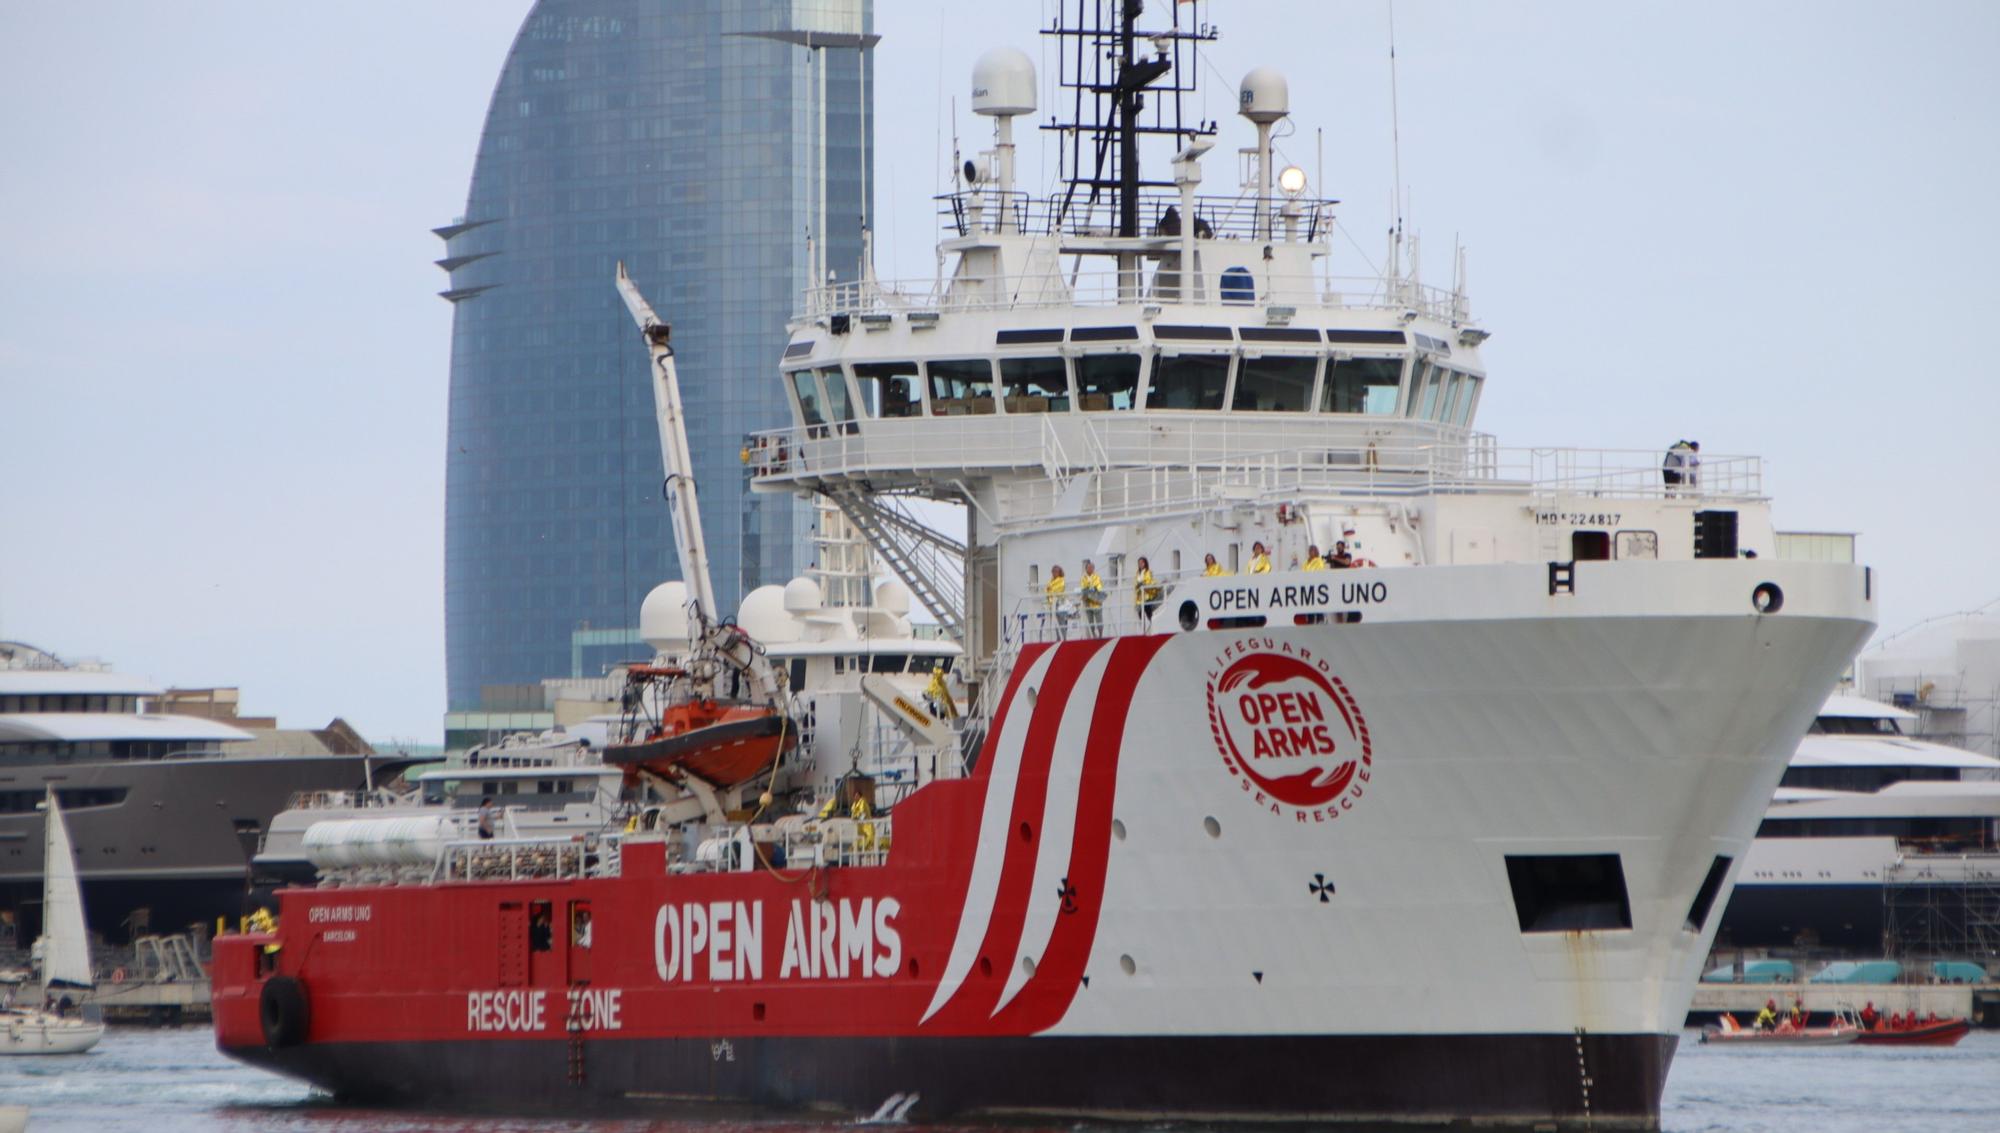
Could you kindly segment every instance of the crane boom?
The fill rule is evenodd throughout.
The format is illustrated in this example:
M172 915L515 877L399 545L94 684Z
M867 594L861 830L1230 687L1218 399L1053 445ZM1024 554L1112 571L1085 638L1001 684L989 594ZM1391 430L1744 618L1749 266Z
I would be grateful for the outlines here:
M696 624L712 624L718 615L701 523L695 478L669 325L658 317L626 271L622 260L617 267L617 288L647 344L651 359L652 381L669 507L684 581L688 588L690 605L696 607Z

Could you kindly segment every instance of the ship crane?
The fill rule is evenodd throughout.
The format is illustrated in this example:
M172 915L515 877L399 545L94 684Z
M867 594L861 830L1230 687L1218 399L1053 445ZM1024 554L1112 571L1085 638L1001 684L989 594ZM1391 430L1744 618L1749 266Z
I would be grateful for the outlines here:
M732 670L749 684L752 697L775 707L783 705L785 689L782 675L768 663L761 648L738 628L720 622L700 516L697 486L669 324L658 317L620 261L617 267L616 286L647 344L652 365L652 382L668 502L694 633L685 673L704 694L713 695L721 678Z

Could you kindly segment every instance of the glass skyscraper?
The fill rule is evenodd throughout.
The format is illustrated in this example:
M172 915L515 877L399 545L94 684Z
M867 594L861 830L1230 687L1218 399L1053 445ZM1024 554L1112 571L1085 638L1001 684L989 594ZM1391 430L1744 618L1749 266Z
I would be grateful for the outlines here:
M447 451L446 618L450 708L520 708L518 688L550 677L597 676L606 662L638 656L637 611L645 593L677 574L645 351L612 282L620 259L673 329L718 600L727 614L750 587L789 579L807 564L809 510L789 498L751 495L739 451L744 433L788 421L776 367L809 266L808 237L824 241L826 268L840 279L856 278L870 205L866 171L872 158L871 0L539 0L519 30L491 99L463 217L439 229L454 310Z

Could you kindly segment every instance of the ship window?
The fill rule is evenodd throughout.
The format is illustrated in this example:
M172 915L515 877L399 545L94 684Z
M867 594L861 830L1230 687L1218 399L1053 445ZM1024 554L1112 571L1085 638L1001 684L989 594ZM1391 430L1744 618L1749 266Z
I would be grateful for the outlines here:
M1065 363L1061 357L1035 357L1031 358L1003 358L1000 362L1000 375L1005 398L1004 407L1007 413L1060 412L1069 410L1069 388Z
M824 424L826 420L822 412L817 385L812 371L808 370L791 371L791 378L794 388L801 417L804 423L809 426Z
M904 655L896 654L882 654L871 657L871 672L882 674L896 674L904 672L907 667L908 658Z
M853 409L843 374L837 367L818 371L825 394L828 417L833 421L846 422L854 419Z
M1352 358L1332 360L1329 364L1320 406L1321 412L1358 414L1389 415L1394 414L1401 379L1402 361L1396 358Z
M1438 420L1449 423L1454 421L1458 399L1463 395L1465 383L1464 375L1451 371L1445 371L1443 375L1446 385L1439 399Z
M960 360L934 360L927 363L930 385L932 414L939 415L987 414L994 412L991 363L984 359L964 359Z
M1657 533L1652 531L1627 530L1617 532L1615 536L1615 556L1620 559L1658 559L1658 540Z
M1521 932L1526 933L1631 929L1632 923L1629 899L1619 854L1588 854L1584 855L1509 855L1504 859Z
M1609 560L1611 556L1611 539L1609 533L1601 530L1577 530L1572 532L1571 558L1575 561L1594 561Z
M1129 410L1135 406L1140 375L1141 361L1138 355L1126 353L1112 354L1091 354L1078 357L1075 362L1078 408L1084 411Z
M1469 424L1478 395L1482 379L1474 375L1467 374L1461 376L1462 392L1454 408L1451 423L1462 426Z
M805 688L807 661L803 658L795 658L790 663L790 689L796 692Z
M1250 411L1302 412L1308 408L1319 360L1314 356L1278 355L1259 357L1246 357L1240 362L1232 405L1232 409Z
M1685 931L1698 933L1702 931L1715 900L1727 875L1732 859L1727 856L1716 856L1694 898L1683 926Z
M860 392L864 412L871 416L886 418L912 417L921 414L922 401L920 380L917 365L911 362L857 364L854 368L855 380Z
M1184 354L1175 356L1161 355L1156 359L1147 396L1147 408L1154 409L1220 410L1223 406L1229 375L1231 357L1226 354Z
M1421 418L1435 420L1437 405L1442 388L1449 377L1449 372L1441 370L1434 365L1426 363L1424 367L1426 378L1423 390L1421 405L1416 415Z

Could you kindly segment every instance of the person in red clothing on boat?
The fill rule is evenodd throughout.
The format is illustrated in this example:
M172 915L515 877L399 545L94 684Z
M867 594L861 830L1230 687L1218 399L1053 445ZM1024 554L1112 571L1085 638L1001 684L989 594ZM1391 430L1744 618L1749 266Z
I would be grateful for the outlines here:
M1881 1017L1874 1007L1872 1001L1867 1001L1859 1015L1859 1020L1864 1030L1874 1030Z

